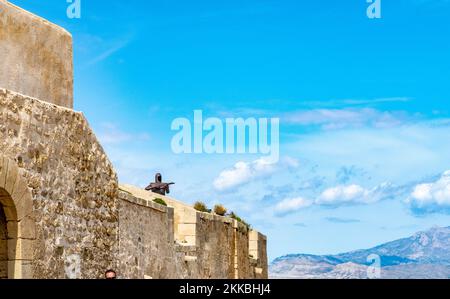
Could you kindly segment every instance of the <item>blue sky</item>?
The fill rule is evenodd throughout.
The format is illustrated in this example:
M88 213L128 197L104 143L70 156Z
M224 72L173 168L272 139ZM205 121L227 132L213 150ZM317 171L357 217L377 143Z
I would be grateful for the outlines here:
M259 230L269 235L269 259L288 253L335 253L377 245L435 225L450 226L450 147L450 38L450 2L443 0L382 0L382 19L372 20L366 17L367 2L362 0L340 1L271 1L267 0L189 1L82 1L82 19L67 19L65 0L11 1L66 28L74 36L75 108L84 112L117 169L121 182L145 186L156 171L161 171L165 179L176 182L172 195L188 202L203 200L209 204L222 203L239 214ZM192 118L194 109L202 109L206 117L279 117L281 121L281 160L276 165L261 165L261 155L174 155L169 144L174 133L170 129L171 121L178 117Z

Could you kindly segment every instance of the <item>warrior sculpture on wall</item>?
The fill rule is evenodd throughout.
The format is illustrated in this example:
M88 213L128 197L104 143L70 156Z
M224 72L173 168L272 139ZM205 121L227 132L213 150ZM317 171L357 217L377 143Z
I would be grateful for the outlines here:
M162 195L165 195L170 193L170 185L176 184L173 182L167 183L163 183L162 180L162 175L159 173L158 172L155 176L155 182L151 183L150 184L150 185L145 188L145 190L154 192L155 193Z

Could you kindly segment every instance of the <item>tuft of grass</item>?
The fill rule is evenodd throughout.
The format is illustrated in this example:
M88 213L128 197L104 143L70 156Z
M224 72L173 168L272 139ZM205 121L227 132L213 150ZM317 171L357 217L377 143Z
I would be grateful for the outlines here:
M242 222L242 220L238 215L233 212L231 212L228 216L233 219L237 220L238 222Z
M167 204L163 199L159 198L156 198L152 201L154 202L161 205L166 206L167 206Z
M193 205L194 209L201 212L210 213L211 211L212 210L208 209L205 203L198 201Z
M223 205L217 204L219 205L215 205L214 209L214 213L220 216L225 216L227 212L227 210Z
M233 219L237 220L239 222L245 225L249 231L251 229L251 225L238 216L238 215L233 212L231 212L228 216Z

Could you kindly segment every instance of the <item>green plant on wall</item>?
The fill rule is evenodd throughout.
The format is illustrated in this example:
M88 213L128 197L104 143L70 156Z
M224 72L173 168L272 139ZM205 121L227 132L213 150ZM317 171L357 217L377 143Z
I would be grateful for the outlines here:
M251 229L251 225L249 224L241 218L236 214L233 212L231 212L228 216L233 219L234 219L243 224L248 228L246 229Z
M161 205L166 206L167 206L167 204L163 199L159 198L156 198L152 201L154 202Z

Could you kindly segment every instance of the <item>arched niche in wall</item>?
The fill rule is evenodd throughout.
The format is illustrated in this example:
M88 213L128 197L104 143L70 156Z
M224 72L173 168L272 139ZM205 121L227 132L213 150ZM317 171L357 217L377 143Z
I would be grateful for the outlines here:
M33 270L32 266L33 258L34 244L36 237L36 233L35 222L33 212L33 203L31 190L29 188L26 180L20 173L20 169L15 161L0 155L0 278L17 279L24 279L33 278Z

